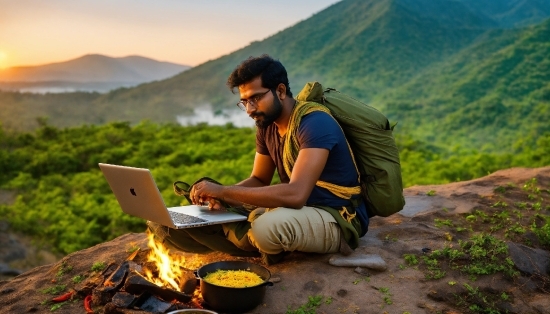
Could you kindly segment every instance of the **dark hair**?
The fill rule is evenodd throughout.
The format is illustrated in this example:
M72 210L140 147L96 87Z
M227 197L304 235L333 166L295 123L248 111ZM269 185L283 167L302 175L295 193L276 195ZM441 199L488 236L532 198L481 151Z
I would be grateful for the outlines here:
M264 54L259 57L250 57L237 66L233 72L228 76L227 85L234 94L234 88L246 83L247 83L260 76L262 82L262 86L273 90L281 83L286 86L286 95L292 97L286 70L282 63L272 58L268 54Z

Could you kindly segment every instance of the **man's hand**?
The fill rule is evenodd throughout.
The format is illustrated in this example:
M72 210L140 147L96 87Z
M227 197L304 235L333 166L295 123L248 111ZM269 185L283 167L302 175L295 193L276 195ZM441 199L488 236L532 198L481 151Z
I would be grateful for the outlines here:
M226 209L224 205L217 199L212 198L208 200L208 206L210 210L224 210Z
M210 182L206 181L202 181L192 186L190 194L190 198L193 204L202 205L206 204L208 202L209 209L215 210L224 209L224 206L216 198L222 198L223 186Z

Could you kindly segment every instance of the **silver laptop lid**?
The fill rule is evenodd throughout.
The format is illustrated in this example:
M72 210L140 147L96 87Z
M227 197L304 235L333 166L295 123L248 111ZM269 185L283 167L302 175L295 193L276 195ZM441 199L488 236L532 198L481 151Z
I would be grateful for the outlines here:
M152 176L148 169L137 168L100 163L99 165L106 179L122 209L125 213L171 227L175 227L160 193Z
M148 169L106 164L100 163L99 165L122 209L125 213L170 227L179 229L246 220L246 216L227 211L221 210L212 211L206 206L189 205L167 208L151 173ZM189 222L183 223L175 223L168 211L180 213L200 218L202 221Z

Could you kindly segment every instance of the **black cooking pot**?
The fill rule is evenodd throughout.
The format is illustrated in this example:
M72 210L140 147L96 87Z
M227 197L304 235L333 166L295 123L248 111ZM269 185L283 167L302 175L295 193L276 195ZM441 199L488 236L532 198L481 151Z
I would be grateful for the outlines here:
M267 286L273 286L272 282L268 281L271 276L270 271L264 267L256 264L240 261L221 261L208 264L201 267L197 270L197 275L200 280L200 289L206 308L210 308L216 311L224 313L243 313L253 309L260 304L263 300ZM255 273L264 280L261 284L255 286L243 288L225 287L206 282L203 278L209 273L212 273L218 270L247 270Z

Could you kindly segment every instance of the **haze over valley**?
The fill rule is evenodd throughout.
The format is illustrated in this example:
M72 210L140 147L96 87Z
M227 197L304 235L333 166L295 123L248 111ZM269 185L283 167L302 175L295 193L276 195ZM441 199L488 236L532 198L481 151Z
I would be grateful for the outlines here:
M51 93L74 92L79 91L104 93L122 87L132 87L140 84L169 78L190 68L190 66L167 62L163 62L139 56L131 56L115 58L97 54L90 54L72 60L44 65L11 67L0 71L0 90L39 93Z

